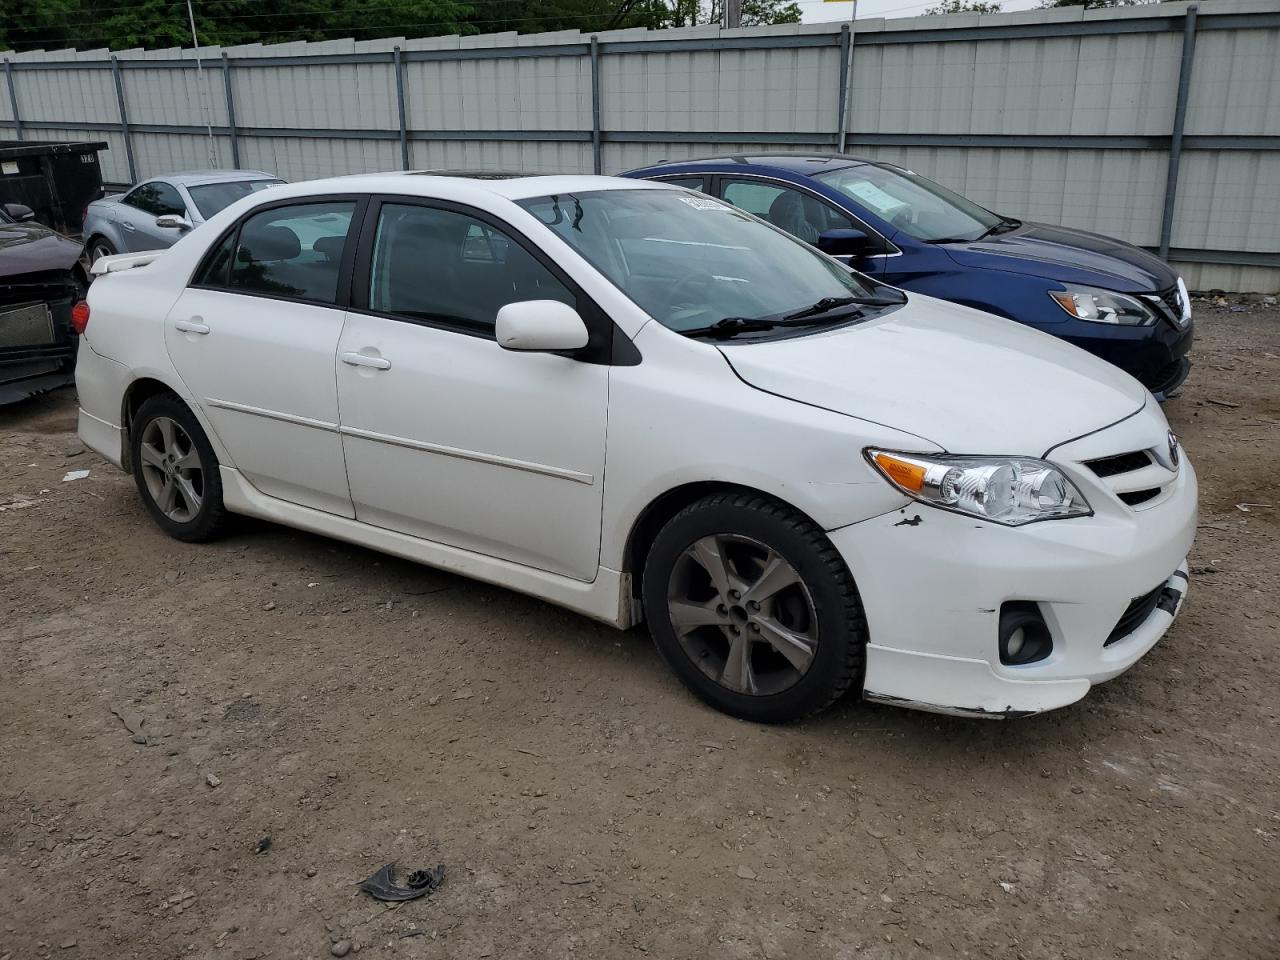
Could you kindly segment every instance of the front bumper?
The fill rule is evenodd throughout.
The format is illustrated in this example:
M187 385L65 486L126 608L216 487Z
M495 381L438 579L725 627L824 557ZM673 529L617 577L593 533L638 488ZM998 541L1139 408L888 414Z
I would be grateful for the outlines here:
M1127 670L1160 640L1180 610L1187 591L1187 556L1195 533L1197 487L1193 468L1185 459L1177 475L1157 500L1136 510L1100 488L1086 489L1095 515L1010 528L918 504L832 532L830 537L848 563L860 592L869 626L864 697L937 712L996 717L1036 713L1074 703L1092 687ZM1053 639L1052 651L1044 660L1024 665L1006 665L1000 661L998 627L1002 603L1014 601L1035 602ZM1159 604L1124 637L1107 643L1131 603L1162 585L1168 588Z
M1187 377L1192 363L1186 358L1194 339L1194 322L1181 329L1162 316L1154 325L1146 327L1116 327L1079 321L1069 321L1066 328L1055 325L1040 327L1046 332L1054 334L1126 371L1137 379L1161 401L1171 396Z

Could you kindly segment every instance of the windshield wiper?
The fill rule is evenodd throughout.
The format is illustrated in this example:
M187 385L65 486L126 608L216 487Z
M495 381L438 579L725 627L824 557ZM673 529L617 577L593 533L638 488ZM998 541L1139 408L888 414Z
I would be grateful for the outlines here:
M780 325L779 321L738 317L726 317L716 322L704 327L681 331L684 335L694 337L704 337L712 339L729 339L740 333L772 330Z
M1022 226L1022 221L1012 218L1002 218L999 222L988 229L976 238L978 240L984 239L988 237L1007 232Z
M782 317L782 321L791 321L821 315L846 306L877 306L882 307L902 304L907 301L904 295L898 298L849 296L843 297L829 297L823 298L811 305Z
M904 294L900 299L867 297L853 297L825 298L804 309L775 319L765 318L726 317L708 326L679 332L687 336L717 339L729 339L740 333L765 331L787 327L815 326L830 322L843 322L848 316L829 318L822 316L842 307L853 306L885 307L901 305L907 301Z

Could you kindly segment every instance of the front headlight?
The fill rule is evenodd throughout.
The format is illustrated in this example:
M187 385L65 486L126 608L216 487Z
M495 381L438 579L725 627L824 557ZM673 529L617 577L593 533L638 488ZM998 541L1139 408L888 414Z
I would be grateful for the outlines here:
M1010 526L1017 526L1036 521L1092 515L1092 510L1082 494L1062 472L1045 461L1027 458L997 458L887 452L868 448L865 455L890 483L912 498L930 505Z
M1091 322L1119 325L1151 325L1157 318L1155 312L1140 300L1130 296L1100 289L1068 285L1065 291L1049 291L1049 295L1062 309L1075 318Z

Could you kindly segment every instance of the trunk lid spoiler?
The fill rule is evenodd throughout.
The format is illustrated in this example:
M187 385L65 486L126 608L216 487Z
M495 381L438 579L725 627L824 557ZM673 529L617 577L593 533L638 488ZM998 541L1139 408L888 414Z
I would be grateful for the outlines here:
M149 264L159 257L165 251L158 250L139 253L115 255L101 258L92 265L90 273L94 276L100 276L108 273L124 271Z

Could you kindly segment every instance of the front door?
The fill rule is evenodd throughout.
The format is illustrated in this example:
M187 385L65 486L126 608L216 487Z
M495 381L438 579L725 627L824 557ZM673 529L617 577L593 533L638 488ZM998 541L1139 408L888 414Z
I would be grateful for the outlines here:
M828 230L843 229L859 229L868 235L866 255L856 260L845 255L835 258L860 271L880 277L883 271L883 258L892 248L876 231L826 200L796 186L759 178L737 178L725 175L720 178L721 197L727 202L765 220L796 237L816 246L820 235Z
M358 202L350 198L318 202L278 204L252 215L212 250L166 319L165 339L173 364L202 409L237 469L263 494L344 516L353 517L339 433L334 361L345 312L338 305L341 267Z
M386 200L370 216L336 364L344 451L357 520L582 580L594 579L599 558L609 367L560 355L508 351L498 345L493 334L497 310L511 302L554 298L580 307L577 294L521 240L488 216L458 207Z
M140 185L121 200L118 209L122 229L120 234L127 246L127 253L168 248L184 234L182 230L158 227L155 222L160 215L188 216L185 204L176 187L164 181L154 180Z

